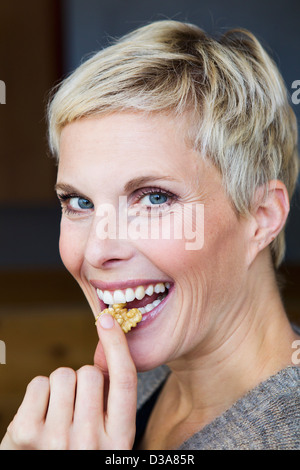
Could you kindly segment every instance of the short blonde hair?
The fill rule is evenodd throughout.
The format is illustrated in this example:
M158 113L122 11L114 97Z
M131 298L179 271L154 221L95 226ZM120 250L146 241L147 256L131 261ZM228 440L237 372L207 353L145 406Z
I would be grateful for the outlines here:
M173 21L158 21L138 29L122 38L112 45L95 54L76 69L59 87L49 105L48 112L50 149L59 159L59 139L63 127L75 120L84 117L118 111L131 110L147 112L171 112L177 115L188 115L190 124L188 134L189 141L202 157L209 159L222 174L224 186L238 213L244 215L249 214L256 188L274 179L279 179L286 185L290 199L294 191L298 175L297 124L295 116L290 106L283 80L276 66L259 42L250 32L242 29L231 30L218 39L210 37L195 25ZM285 249L283 230L271 244L274 265L278 267L283 258Z

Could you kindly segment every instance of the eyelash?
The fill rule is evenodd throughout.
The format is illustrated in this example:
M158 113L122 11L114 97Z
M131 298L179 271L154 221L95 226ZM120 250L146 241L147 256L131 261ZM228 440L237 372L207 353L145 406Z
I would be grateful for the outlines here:
M149 188L136 190L133 194L134 197L138 199L138 202L144 197L148 195L155 194L160 194L168 197L168 201L164 203L150 206L143 207L149 212L162 208L162 206L169 206L175 202L178 198L178 196L166 190L159 187L153 187ZM58 198L60 201L62 208L64 214L69 215L80 215L82 211L77 211L69 207L67 203L70 199L75 198L80 198L88 200L88 199L78 194L72 193L66 193L64 194L57 194Z
M142 189L135 191L134 195L138 198L138 202L139 201L144 197L153 194L158 194L163 195L168 197L168 201L164 202L166 203L152 205L150 206L145 206L145 208L148 212L152 212L156 210L160 209L164 206L169 206L173 204L178 198L178 196L166 190L159 187L152 187L150 188Z
M73 209L68 206L68 201L73 198L82 198L88 200L88 199L83 197L78 194L74 193L65 193L63 194L57 194L57 196L61 204L62 210L65 215L78 215L81 213L80 212Z

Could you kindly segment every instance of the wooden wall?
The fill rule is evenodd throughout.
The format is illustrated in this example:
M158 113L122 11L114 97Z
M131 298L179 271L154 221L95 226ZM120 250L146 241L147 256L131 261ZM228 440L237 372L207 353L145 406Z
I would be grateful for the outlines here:
M9 210L10 207L25 208L36 206L48 207L57 202L53 191L56 169L53 160L49 158L46 135L45 110L49 92L61 77L62 69L62 52L60 18L60 8L61 0L1 0L0 5L0 78L6 85L6 104L0 104L0 230L6 229L1 216L1 209ZM24 303L20 285L31 279L26 272L22 272L22 279L14 272L4 272L2 267L1 276L5 281L0 292L0 340L6 343L6 365L0 365L0 437L15 412L26 387L25 383L37 373L37 363L42 374L61 363L62 358L75 367L83 362L79 358L83 340L88 342L89 335L85 328L91 328L91 334L95 333L89 318L86 305L61 305L57 296L55 305L47 303L47 296L41 300L31 282L26 284L31 301ZM21 243L23 233L18 233L9 247L2 245L0 249L0 270L1 268L1 250L13 249L14 244ZM4 293L9 294L6 303ZM72 347L68 344L72 335ZM87 361L86 355L82 360Z
M0 160L1 164L0 179L0 205L11 204L21 205L53 202L54 196L55 167L53 161L47 157L47 150L45 116L45 108L49 91L60 77L61 69L61 62L59 1L55 0L0 1L0 79L6 83L6 105L0 105Z

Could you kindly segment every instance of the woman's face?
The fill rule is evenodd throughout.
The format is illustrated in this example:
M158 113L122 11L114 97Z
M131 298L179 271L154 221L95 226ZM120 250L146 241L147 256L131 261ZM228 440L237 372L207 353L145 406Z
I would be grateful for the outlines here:
M227 315L240 300L240 293L247 273L246 250L247 223L238 219L223 189L219 173L187 146L184 137L184 123L165 115L146 115L128 112L81 119L66 126L62 131L57 183L57 191L63 206L60 242L60 253L66 267L81 286L95 316L110 303L122 300L122 294L128 302L128 307L139 306L143 312L143 320L125 336L138 370L146 370L182 357L192 357L212 347L220 339L222 327L229 322ZM197 235L191 244L192 233ZM158 229L163 226L164 236ZM162 283L164 292L159 292Z

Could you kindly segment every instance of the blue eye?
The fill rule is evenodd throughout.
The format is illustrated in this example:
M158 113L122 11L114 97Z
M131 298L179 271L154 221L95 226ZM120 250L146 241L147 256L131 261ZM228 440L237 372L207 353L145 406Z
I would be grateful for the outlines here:
M92 202L91 202L87 199L79 197L71 197L69 203L72 208L73 209L77 210L80 209L82 210L91 209L94 207Z
M158 194L153 194L149 195L149 199L151 203L156 204L162 204L166 202L168 198L167 195L166 195L162 193L156 193Z
M158 193L154 193L146 195L142 198L141 198L140 202L142 203L149 204L149 202L153 205L157 205L166 203L169 198L168 195L160 192L156 192ZM148 202L147 200L148 197Z

